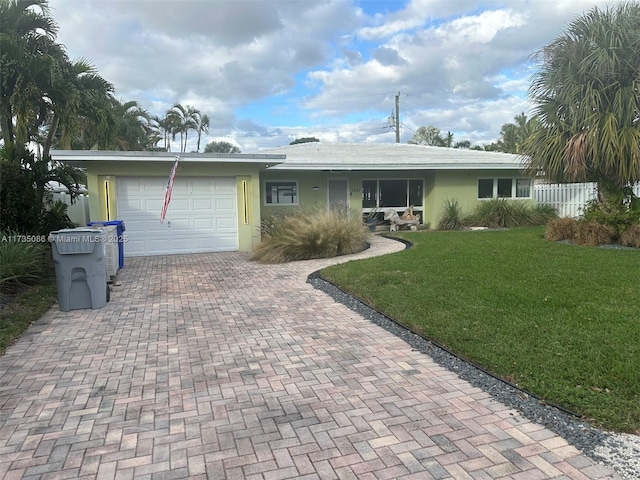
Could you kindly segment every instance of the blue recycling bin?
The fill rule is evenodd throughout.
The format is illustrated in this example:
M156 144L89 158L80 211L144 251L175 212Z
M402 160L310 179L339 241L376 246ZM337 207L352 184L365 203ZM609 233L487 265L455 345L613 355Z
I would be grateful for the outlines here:
M118 259L118 266L121 270L124 266L124 237L125 225L123 220L111 220L109 221L105 221L89 222L88 226L117 226L118 246L118 250L119 254Z

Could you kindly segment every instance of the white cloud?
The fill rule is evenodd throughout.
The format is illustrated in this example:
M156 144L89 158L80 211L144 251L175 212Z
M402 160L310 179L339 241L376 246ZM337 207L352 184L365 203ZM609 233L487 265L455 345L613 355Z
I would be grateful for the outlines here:
M288 144L292 136L316 136L324 141L393 141L394 135L381 128L394 106L394 94L401 92L401 120L408 126L432 125L478 141L494 141L502 125L527 108L526 95L532 71L530 55L554 39L576 17L595 4L605 5L605 0L512 0L498 3L475 0L325 0L316 2L283 0L224 0L102 1L50 0L53 15L60 25L59 41L66 46L71 58L88 58L105 78L115 84L118 99L137 101L158 116L176 102L195 106L212 119L210 138L231 138L245 151L258 147Z

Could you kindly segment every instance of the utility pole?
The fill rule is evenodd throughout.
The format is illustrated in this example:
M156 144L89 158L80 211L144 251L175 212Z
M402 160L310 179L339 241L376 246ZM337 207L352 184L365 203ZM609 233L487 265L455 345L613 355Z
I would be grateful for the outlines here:
M399 109L399 101L400 93L399 91L395 97L395 125L396 139L396 143L400 143L400 130Z

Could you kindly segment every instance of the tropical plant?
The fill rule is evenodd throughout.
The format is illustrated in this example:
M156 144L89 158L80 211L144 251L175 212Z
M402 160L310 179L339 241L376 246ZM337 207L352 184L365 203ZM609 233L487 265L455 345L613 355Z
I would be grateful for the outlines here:
M26 144L33 129L30 120L37 113L41 120L47 113L40 111L43 89L51 84L51 79L59 73L58 65L65 52L54 41L59 27L49 15L47 0L0 0L0 128L5 147L18 139L18 143Z
M230 154L234 154L241 153L240 148L226 141L210 141L206 146L203 153L213 153Z
M0 229L14 231L25 234L48 233L47 226L43 223L48 209L47 196L49 189L49 182L59 182L67 188L73 200L79 192L79 185L86 183L86 176L81 170L55 161L50 158L38 158L23 147L9 145L0 149L0 158L2 169L0 177L0 206L1 220Z
M180 152L186 152L189 131L198 131L201 121L201 114L199 110L191 106L184 106L178 103L173 106L167 113L166 116L169 120L170 126L170 130L172 141L178 134L180 137Z
M204 114L199 117L199 119L196 130L198 135L197 140L197 144L196 151L199 153L202 134L205 133L205 134L209 132L210 122L208 115Z
M530 96L540 128L536 129L525 143L522 150L529 173L542 175L553 182L572 182L593 181L598 183L598 201L603 202L611 195L640 180L640 126L638 121L640 109L640 64L637 60L640 55L640 5L635 3L623 3L603 10L597 7L570 23L566 31L538 53L541 65L530 86Z
M539 126L539 121L536 117L528 118L523 111L520 114L514 117L514 123L507 123L502 125L500 135L500 139L498 142L499 150L506 153L512 153L517 154L522 153L524 143Z

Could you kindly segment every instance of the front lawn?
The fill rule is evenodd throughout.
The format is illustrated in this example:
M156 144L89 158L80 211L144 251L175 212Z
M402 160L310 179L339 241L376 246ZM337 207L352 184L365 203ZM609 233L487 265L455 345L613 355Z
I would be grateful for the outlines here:
M640 250L585 247L547 241L542 226L498 231L408 232L397 235L413 243L413 248L395 254L332 266L322 271L324 277L391 317L490 371L547 400L579 414L597 426L618 431L640 433Z

